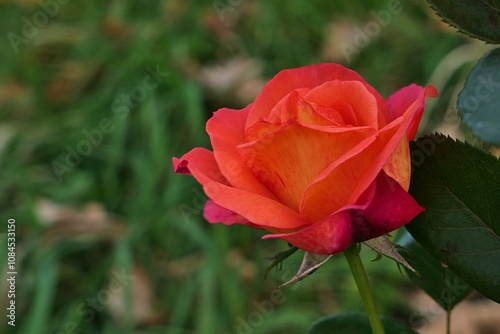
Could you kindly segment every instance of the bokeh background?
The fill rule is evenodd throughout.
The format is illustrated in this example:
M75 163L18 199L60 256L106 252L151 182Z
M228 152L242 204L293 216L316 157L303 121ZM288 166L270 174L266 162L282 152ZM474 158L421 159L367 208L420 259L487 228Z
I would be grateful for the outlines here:
M2 273L0 333L166 333L170 334L261 333L304 333L314 319L341 310L364 310L343 255L337 255L311 277L295 286L272 293L272 289L293 276L302 259L299 251L265 277L272 256L289 248L280 240L260 240L263 232L237 226L227 227L205 223L201 213L206 196L191 177L173 174L171 160L196 146L211 147L203 126L214 110L223 107L240 108L251 102L264 83L281 69L323 62L337 62L356 70L385 96L408 84L435 84L441 95L427 107L420 133L436 130L458 137L466 136L455 115L454 100L469 70L488 47L465 37L444 25L423 0L286 1L242 0L191 1L185 0L113 0L107 1L49 0L0 1L0 247ZM430 302L390 260L372 261L377 255L366 248L362 252L381 312L428 334L443 320L444 312ZM5 244L7 219L16 219L16 327L8 326L4 313L8 304L6 278L7 248ZM457 319L469 325L479 312L465 310Z

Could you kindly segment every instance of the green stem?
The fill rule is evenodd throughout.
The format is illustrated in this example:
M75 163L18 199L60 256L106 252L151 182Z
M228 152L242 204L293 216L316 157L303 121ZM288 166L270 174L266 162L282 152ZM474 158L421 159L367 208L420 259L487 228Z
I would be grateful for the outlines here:
M447 302L446 305L446 334L450 334L451 332L451 313L452 307L451 303ZM442 264L444 268L445 280L446 282L450 282L450 271L446 264Z
M359 249L357 243L346 250L344 254L348 262L366 309L369 319L373 334L386 334L377 311L375 303L363 265L359 256Z

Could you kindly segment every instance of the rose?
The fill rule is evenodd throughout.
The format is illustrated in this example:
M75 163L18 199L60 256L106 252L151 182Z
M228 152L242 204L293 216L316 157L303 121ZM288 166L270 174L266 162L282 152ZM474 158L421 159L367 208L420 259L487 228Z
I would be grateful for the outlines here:
M385 101L380 94L355 72L336 64L320 64L282 71L266 84L253 103L241 110L220 109L208 120L206 128L214 151L196 147L179 159L173 158L174 172L191 174L200 183L209 199L204 207L204 216L210 222L221 222L225 224L242 224L272 232L263 238L280 238L304 250L320 254L331 254L343 251L350 245L386 234L406 224L423 210L408 193L411 171L409 141L414 137L424 108L425 98L438 96L435 87L411 85L396 92Z

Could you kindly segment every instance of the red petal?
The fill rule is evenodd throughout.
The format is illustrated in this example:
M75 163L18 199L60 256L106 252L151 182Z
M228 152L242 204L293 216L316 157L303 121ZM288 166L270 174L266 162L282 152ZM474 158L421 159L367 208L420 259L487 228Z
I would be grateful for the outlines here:
M384 172L389 176L395 180L407 191L409 188L411 176L411 160L410 155L409 142L406 134L401 140L395 150L391 155L385 164L383 168Z
M252 142L263 139L262 138L273 133L280 130L284 126L281 124L272 124L267 121L263 120L256 123L245 132L245 142L247 143ZM262 147L267 141L262 140L260 144Z
M411 124L408 129L408 139L412 140L416 133L422 116L425 104L425 97L437 97L438 95L437 90L431 85L423 87L413 84L399 90L389 97L387 101L387 115L386 117L389 122L405 114L411 109L411 114L413 114Z
M353 236L353 242L360 242L381 236L395 230L408 223L425 209L418 205L414 198L401 187L399 183L388 176L382 171L377 177L371 187L375 187L375 194L371 202L366 209L353 210L351 215Z
M190 151L180 158L173 157L174 173L187 174L193 175L201 184L200 177L205 174L209 175L212 180L224 184L229 184L220 171L218 165L213 156L213 152L203 148L195 148ZM193 167L195 167L197 173L193 173Z
M186 174L190 175L191 174L188 169L187 166L187 161L184 161L174 157L173 156L172 161L174 168L174 172L180 174Z
M311 65L299 68L284 70L280 72L266 84L256 99L251 110L245 127L248 128L263 118L267 118L272 110L282 98L286 96L294 90L300 88L314 88L326 82L334 80L358 81L365 85L369 92L376 97L377 103L384 115L385 113L385 101L376 90L371 87L359 74L338 64L326 63L325 64Z
M206 220L211 223L221 223L227 225L239 224L261 229L263 227L253 224L243 217L234 212L226 209L216 204L216 203L209 199L205 204L203 213Z
M323 127L304 124L291 120L278 131L273 132L257 141L243 145L238 148L242 159L261 183L274 194L279 201L298 212L300 202L305 190L309 185L322 171L364 139L375 132L370 128L341 128Z
M336 106L339 100L349 105L356 116L356 123L351 125L362 126L369 126L378 129L379 125L378 119L379 113L379 107L376 98L366 87L362 82L356 81L345 81L333 80L325 83L313 89L304 96L307 101L326 106ZM346 115L346 122L351 116Z
M305 251L317 254L333 254L341 252L348 248L352 241L352 233L350 219L350 211L346 210L334 214L321 221L316 223L297 232L286 234L273 234L265 235L262 239L276 238L280 238Z
M323 172L311 185L306 191L300 207L300 212L304 218L314 222L319 220L347 205L356 201L372 182L386 164L388 169L395 162L390 159L397 150L406 136L410 136L412 131L416 131L416 127L412 130L412 126L418 125L417 121L421 115L425 101L425 97L435 95L435 89L431 86L425 89L417 86L409 86L394 95L390 110L393 112L402 106L405 100L408 105L408 99L412 96L416 99L406 108L401 116L393 120L378 133L374 141L367 146L361 151L354 150L337 161ZM392 174L406 187L408 180L405 176L407 172L408 162L398 162ZM405 154L405 150L399 147L400 151ZM400 154L399 158L404 157Z
M275 123L284 123L290 119L297 117L295 112L297 101L311 89L307 88L299 88L291 92L283 97L273 108L266 119L268 122Z
M358 126L358 124L356 116L351 105L344 101L340 100L337 100L329 103L329 107L324 107L324 109L317 108L318 112L323 116L332 120L333 121L337 121L337 115L334 114L332 119L329 117L331 113L328 113L326 108L335 110L335 112L339 115L342 120L341 124L344 125Z
M363 141L350 151L338 159L321 173L310 185L306 190L300 206L300 211L303 217L314 222L320 220L343 207L356 202L361 194L365 191L375 178L404 135L404 131L399 131L402 121L402 119L374 135ZM398 137L398 132L402 132L402 136Z
M310 102L300 97L296 102L296 103L293 109L293 118L298 120L298 122L312 125L327 126L339 126L344 124L343 120L339 113L332 109L319 105Z
M397 182L381 172L374 181L360 197L359 204L343 208L337 212L310 226L304 228L296 232L265 235L263 239L274 238L280 238L303 250L318 254L333 254L341 252L348 248L351 244L364 241L387 234L408 223L424 210L416 202Z
M180 165L187 169L203 187L205 194L217 204L226 209L240 215L249 221L264 228L291 229L306 225L308 222L303 219L296 212L274 200L266 197L229 186L219 169L212 152L202 148L195 148L179 159L175 159L174 164L174 168L178 169Z
M244 164L236 150L236 146L244 143L244 127L251 105L241 110L236 110L224 108L217 111L208 121L206 127L208 133L210 137L215 157L221 172L233 187L261 195L266 197L273 198L273 195L259 183L248 167Z
M292 92L277 105L272 111L268 119L268 122L273 123L278 123L282 124L295 119L302 123L313 124L325 126L336 126L343 125L344 123L343 119L337 111L330 108L319 105L315 103L311 103L302 97L310 89L300 89ZM253 128L254 124L249 130Z

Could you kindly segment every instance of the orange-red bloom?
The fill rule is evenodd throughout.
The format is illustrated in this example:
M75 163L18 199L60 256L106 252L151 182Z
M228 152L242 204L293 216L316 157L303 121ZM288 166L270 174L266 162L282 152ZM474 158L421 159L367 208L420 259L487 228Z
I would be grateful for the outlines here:
M357 73L337 64L320 64L282 71L269 81L252 104L241 110L223 108L214 113L206 126L213 149L195 148L179 159L173 158L175 172L192 174L200 184L209 198L203 214L208 221L229 224L243 224L270 231L264 238L281 238L304 250L320 254L332 254L345 250L349 245L386 234L406 224L423 210L407 192L411 173L409 142L415 135L424 108L425 98L438 96L433 86L424 88L413 84L394 93L387 101Z

